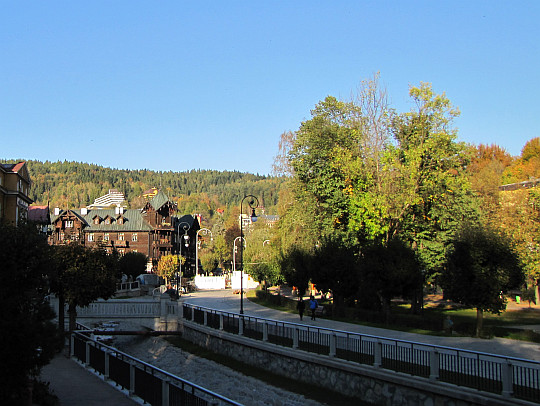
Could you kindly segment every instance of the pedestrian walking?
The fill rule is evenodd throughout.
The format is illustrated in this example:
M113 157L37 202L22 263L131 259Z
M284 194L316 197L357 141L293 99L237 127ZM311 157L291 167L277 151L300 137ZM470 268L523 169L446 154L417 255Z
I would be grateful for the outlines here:
M301 322L303 320L303 316L305 308L305 303L303 300L302 296L299 296L297 304L297 308L300 318Z
M317 301L312 294L310 297L309 303L309 307L311 312L311 320L315 320L315 312L318 307L318 305Z

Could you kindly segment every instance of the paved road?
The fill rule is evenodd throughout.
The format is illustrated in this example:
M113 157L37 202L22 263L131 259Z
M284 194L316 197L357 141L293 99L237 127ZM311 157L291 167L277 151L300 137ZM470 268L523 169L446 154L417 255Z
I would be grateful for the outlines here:
M312 322L309 317L304 317L303 324L317 326L332 329L359 333L376 336L450 347L532 360L540 361L540 344L500 338L482 339L470 337L442 336L433 336L390 330L347 323L326 319L318 319ZM182 296L182 300L187 303L216 309L224 311L239 313L240 305L240 297L231 290L223 291L198 291ZM244 314L258 317L298 323L300 322L298 315L267 308L251 302L244 297Z

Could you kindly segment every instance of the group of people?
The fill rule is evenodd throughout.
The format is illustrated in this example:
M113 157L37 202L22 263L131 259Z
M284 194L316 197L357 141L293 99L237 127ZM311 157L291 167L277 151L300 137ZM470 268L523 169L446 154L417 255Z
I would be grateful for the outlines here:
M318 307L318 303L316 299L315 299L313 295L310 295L310 298L308 302L309 309L311 313L311 320L315 320L315 312ZM299 313L300 319L301 320L303 320L303 316L305 309L306 304L305 303L302 297L300 296L297 303L297 309Z

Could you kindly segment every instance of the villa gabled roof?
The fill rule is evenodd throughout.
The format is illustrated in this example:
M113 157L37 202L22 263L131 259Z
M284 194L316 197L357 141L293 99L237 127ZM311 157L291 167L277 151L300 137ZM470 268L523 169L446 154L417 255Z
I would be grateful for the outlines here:
M167 203L171 201L169 199L167 196L163 191L159 190L155 197L148 203L157 211L158 210Z

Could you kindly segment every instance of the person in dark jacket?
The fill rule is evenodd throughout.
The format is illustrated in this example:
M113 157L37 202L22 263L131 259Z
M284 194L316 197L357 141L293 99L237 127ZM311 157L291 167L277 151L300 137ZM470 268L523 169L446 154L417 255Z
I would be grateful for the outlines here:
M303 300L302 296L299 296L298 301L296 307L298 311L300 318L301 322L303 320L303 316L305 308L305 303Z

